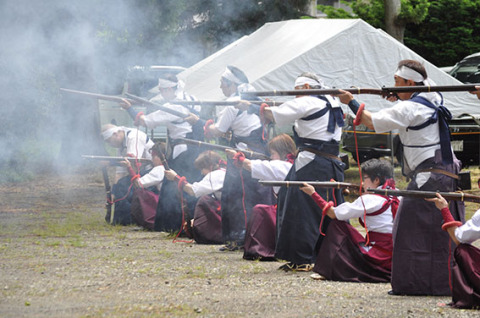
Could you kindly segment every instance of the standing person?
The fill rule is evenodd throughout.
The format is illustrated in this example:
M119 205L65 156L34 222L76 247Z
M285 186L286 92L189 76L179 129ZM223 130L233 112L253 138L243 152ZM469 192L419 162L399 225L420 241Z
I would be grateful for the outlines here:
M273 260L275 252L276 220L276 205L256 204L253 209L247 224L243 258L251 260L259 259L264 260ZM276 181L283 181L291 168L294 160L296 151L295 144L292 138L286 134L281 134L271 139L268 144L271 160L256 160L244 159L241 163L243 169L250 171L253 179ZM228 158L233 158L236 154L234 150L226 150ZM275 197L280 187L274 187Z
M199 154L198 147L190 146L177 139L180 138L186 138L190 139L203 140L203 125L194 112L193 108L175 104L175 100L189 95L179 93L178 84L176 77L168 79L159 79L159 83L158 88L161 96L154 97L151 101L158 101L162 99L164 107L170 108L189 116L187 119L183 119L162 110L158 110L145 115L141 112L137 113L127 101L122 106L130 115L135 121L136 125L140 125L152 129L160 125L166 125L168 134L168 143L167 160L170 167L193 182L200 180L201 176L199 171L194 168L194 161ZM174 231L182 228L182 204L177 196L176 183L169 181L165 181L162 188L155 221L155 230L160 231ZM193 212L196 202L195 197L187 197L187 209Z
M205 127L206 134L210 136L217 137L224 135L230 130L232 134L231 146L241 149L249 149L253 151L266 153L266 140L263 139L263 128L258 115L249 111L244 111L239 109L234 106L226 106L220 113L217 122L209 121ZM240 93L255 90L249 82L245 73L236 67L232 66L227 66L220 80L220 87L227 101L240 101Z
M451 148L447 120L451 117L450 112L443 106L443 99L440 93L398 93L398 97L401 101L392 107L373 113L363 109L349 92L345 92L338 97L353 110L362 123L379 133L398 129L400 140L403 146L402 173L411 179L406 190L437 191L455 191L461 164L455 157ZM417 295L450 295L448 280L448 268L449 242L448 235L439 228L441 217L435 210L435 204L417 198L407 197L402 200L395 220L393 231L392 289L388 294ZM425 68L420 62L412 60L401 60L394 76L395 86L430 85ZM464 202L451 202L451 209L456 220L464 220Z
M191 223L192 233L193 237L197 243L206 244L222 244L221 219L220 208L221 192L224 183L225 175L225 170L220 155L213 151L206 151L201 153L195 161L195 167L200 171L203 176L202 180L198 182L189 183L186 178L181 177L173 170L167 170L165 174L168 180L177 182L179 191L183 191L189 195L199 199L195 208L193 219Z
M374 194L363 194L352 203L346 202L334 207L317 194L313 186L306 184L301 190L312 197L322 210L324 215L332 219L326 233L320 249L313 270L317 275L311 275L316 279L323 279L354 282L390 282L392 252L393 248L392 237L393 220L399 203L398 198ZM388 160L371 159L361 164L363 180L363 188L394 189L393 168ZM354 218L358 218L361 225L367 229L368 234L365 238L347 221Z
M117 149L117 156L126 157L152 159L151 155L149 151L154 144L146 134L134 128L129 128L118 126L111 124L102 125L102 136L106 143ZM131 197L132 195L130 177L125 166L116 166L115 183L112 187L112 202L114 202L114 211L113 216L107 214L106 219L107 223L116 224L127 225L132 223L130 212L131 210ZM136 169L138 174L143 174L151 167L139 165Z
M222 195L222 235L226 245L219 250L224 251L235 251L243 248L247 221L253 207L260 203L270 204L274 201L270 188L261 186L252 178L250 172L246 171L235 165L234 160L228 159L226 174ZM263 127L257 114L238 109L234 106L226 106L221 112L216 123L209 121L205 127L205 134L211 136L220 136L231 130L232 134L232 145L237 148L251 150L267 154L266 140L263 139ZM221 77L221 89L228 101L239 101L241 92L254 90L244 72L233 66L227 66Z
M266 120L282 125L294 123L294 139L298 150L298 154L293 165L285 180L322 181L329 181L333 179L340 182L344 180L344 171L345 164L338 158L341 129L343 125L343 113L337 100L330 96L297 96L296 98L284 103L278 107L263 107L261 111ZM297 187L282 187L279 192L277 214L277 236L275 258L289 262L280 268L286 271L295 270L310 271L316 257L316 251L321 243L319 227L322 214L318 206L304 193ZM312 89L324 87L322 80L312 73L306 72L298 75L294 86L296 90L303 89ZM338 205L344 201L342 193L339 189L322 189L320 195L327 200L335 200ZM322 230L327 231L328 219Z
M452 269L452 301L451 306L457 308L473 308L480 309L480 274L478 270L480 267L480 250L471 244L480 238L480 210L477 210L470 220L463 225L461 222L455 221L450 212L448 202L437 192L437 198L425 199L429 201L434 202L437 208L440 209L444 222L441 228L446 231L457 246L454 252L454 257L455 263Z

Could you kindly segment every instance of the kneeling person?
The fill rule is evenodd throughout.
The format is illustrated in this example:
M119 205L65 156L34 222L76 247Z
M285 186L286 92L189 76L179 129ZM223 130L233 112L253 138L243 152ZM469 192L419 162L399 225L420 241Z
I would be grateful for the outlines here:
M189 195L199 198L195 207L192 223L188 220L186 220L187 229L192 228L192 233L193 237L197 243L206 244L222 244L221 219L220 203L221 197L221 192L225 177L225 168L220 166L224 164L219 154L213 151L205 151L195 160L194 164L204 177L200 182L189 183L184 177L179 177L174 170L166 170L165 175L168 180L177 180L178 184L178 189L183 191Z
M310 195L323 210L323 214L332 219L318 253L313 271L320 275L313 275L312 278L354 282L390 282L393 244L392 239L393 220L398 204L398 198L372 194L363 194L352 203L346 202L334 207L315 192L314 187L306 184L301 190ZM363 163L361 167L364 179L363 188L394 188L394 182L392 178L393 168L387 160L372 159ZM365 239L353 226L348 223L349 219L358 217L359 221L367 230L367 235Z

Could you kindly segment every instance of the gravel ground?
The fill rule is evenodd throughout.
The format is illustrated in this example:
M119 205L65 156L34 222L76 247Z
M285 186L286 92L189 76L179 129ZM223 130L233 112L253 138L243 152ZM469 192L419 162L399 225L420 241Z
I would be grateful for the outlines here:
M135 227L113 227L104 223L104 191L99 171L92 173L72 173L64 178L46 175L36 181L23 184L0 186L0 197L0 317L244 317L249 316L272 317L479 317L479 311L451 309L440 305L449 302L449 297L404 297L387 295L390 284L362 284L312 280L309 273L279 271L280 262L244 261L241 252L219 252L217 246L180 242L172 243L173 238L166 233L148 232Z

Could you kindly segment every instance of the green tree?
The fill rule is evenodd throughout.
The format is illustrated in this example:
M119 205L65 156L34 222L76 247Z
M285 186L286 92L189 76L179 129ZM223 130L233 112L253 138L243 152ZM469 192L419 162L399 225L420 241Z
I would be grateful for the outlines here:
M429 12L425 20L421 23L417 25L409 25L406 32L405 43L411 48L423 56L436 65L441 66L453 65L465 56L480 51L480 2L477 0L433 0L429 8Z
M480 51L480 15L480 2L476 0L432 0L427 3L422 0L413 1L401 0L401 10L397 20L405 22L405 30L404 43L409 47L431 62L439 66L452 65L467 55ZM319 6L319 10L325 12L329 18L361 18L373 26L387 31L385 19L385 0L354 0L345 3L351 7L354 14L350 14L343 10L325 6Z
M341 1L351 7L355 15L349 15L344 9L334 9L328 6L319 6L319 9L327 14L328 18L360 18L364 20L375 27L384 29L388 33L399 41L403 43L404 38L404 34L407 24L412 23L419 23L424 20L428 12L429 0L354 0L350 2Z

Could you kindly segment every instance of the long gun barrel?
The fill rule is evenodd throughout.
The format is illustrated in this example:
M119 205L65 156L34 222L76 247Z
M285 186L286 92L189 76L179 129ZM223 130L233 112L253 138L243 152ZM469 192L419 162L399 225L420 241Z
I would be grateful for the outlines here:
M233 106L237 105L240 101L190 101L176 100L172 100L174 101L170 101L170 103L178 105L193 106L197 105L204 106ZM269 106L278 106L284 103L282 102L268 100L270 101L254 100L246 100L252 104L261 104L265 103Z
M129 98L120 96L101 94L64 88L60 88L61 91L65 92L103 100L107 100L116 102L121 103L126 100L132 104L138 104L138 103L158 106L162 106L161 104L147 100L137 96L127 93L125 94L132 98ZM203 106L234 106L238 104L238 101L193 101L177 100L173 100L169 103L177 105L194 106L198 105ZM268 100L270 101L254 100L246 100L253 104L260 104L264 103L270 106L280 106L283 102Z
M121 162L122 162L126 159L130 161L131 164L136 164L134 163L139 162L143 164L152 164L152 161L148 159L142 158L121 157L111 156L104 156L86 155L82 155L82 158L89 160L100 161L108 161L110 165L121 166Z
M243 152L246 156L252 158L264 159L268 159L270 158L266 155L262 153L255 152L253 151L240 149L232 147L225 146L214 144L208 143L190 139L182 138L177 138L176 140L182 141L185 143L193 145L200 147L205 147L203 148L218 150L225 151L226 149L230 149Z
M240 101L194 101L176 100L172 100L168 103L175 105L194 106L198 105L203 106L233 106L237 105ZM168 108L165 109L165 107L158 103L150 101L146 99L133 95L129 93L124 94L129 97L133 102L156 106L159 109L172 113L172 110ZM280 106L283 102L272 101L250 100L246 100L253 104L260 104L265 103L269 106ZM177 114L173 114L180 117L181 112ZM182 114L185 117L189 117L183 114Z
M147 105L151 105L156 107L158 109L171 114L179 117L183 119L189 117L189 114L185 114L181 112L171 109L160 104L155 102L150 101L132 94L126 93L125 95L127 96L135 102L140 103Z
M437 86L414 86L392 87L383 87L379 89L371 88L347 88L341 90L356 94L369 94L385 96L389 96L403 92L442 92L465 91L474 91L476 90L475 86L479 86L480 84L467 84L465 85ZM275 91L277 90L269 91L248 92L242 93L242 98L248 99L257 96L289 96L312 95L335 95L342 94L339 89L309 89L305 90L299 90Z
M74 94L90 97L105 100L113 101L121 103L125 101L126 100L134 105L135 101L124 97L119 96L111 95L100 94L82 91L63 88L60 88L61 91Z
M366 192L390 196L400 196L422 198L435 198L437 192L441 195L447 200L464 201L480 203L480 196L477 196L460 192L442 192L424 191L402 190L380 189L370 189L370 188L366 190Z
M264 181L260 180L259 183L266 186L277 186L294 187L298 187L302 186L306 183L315 187L322 188L328 188L347 189L360 190L360 185L349 183L342 182L314 181Z

